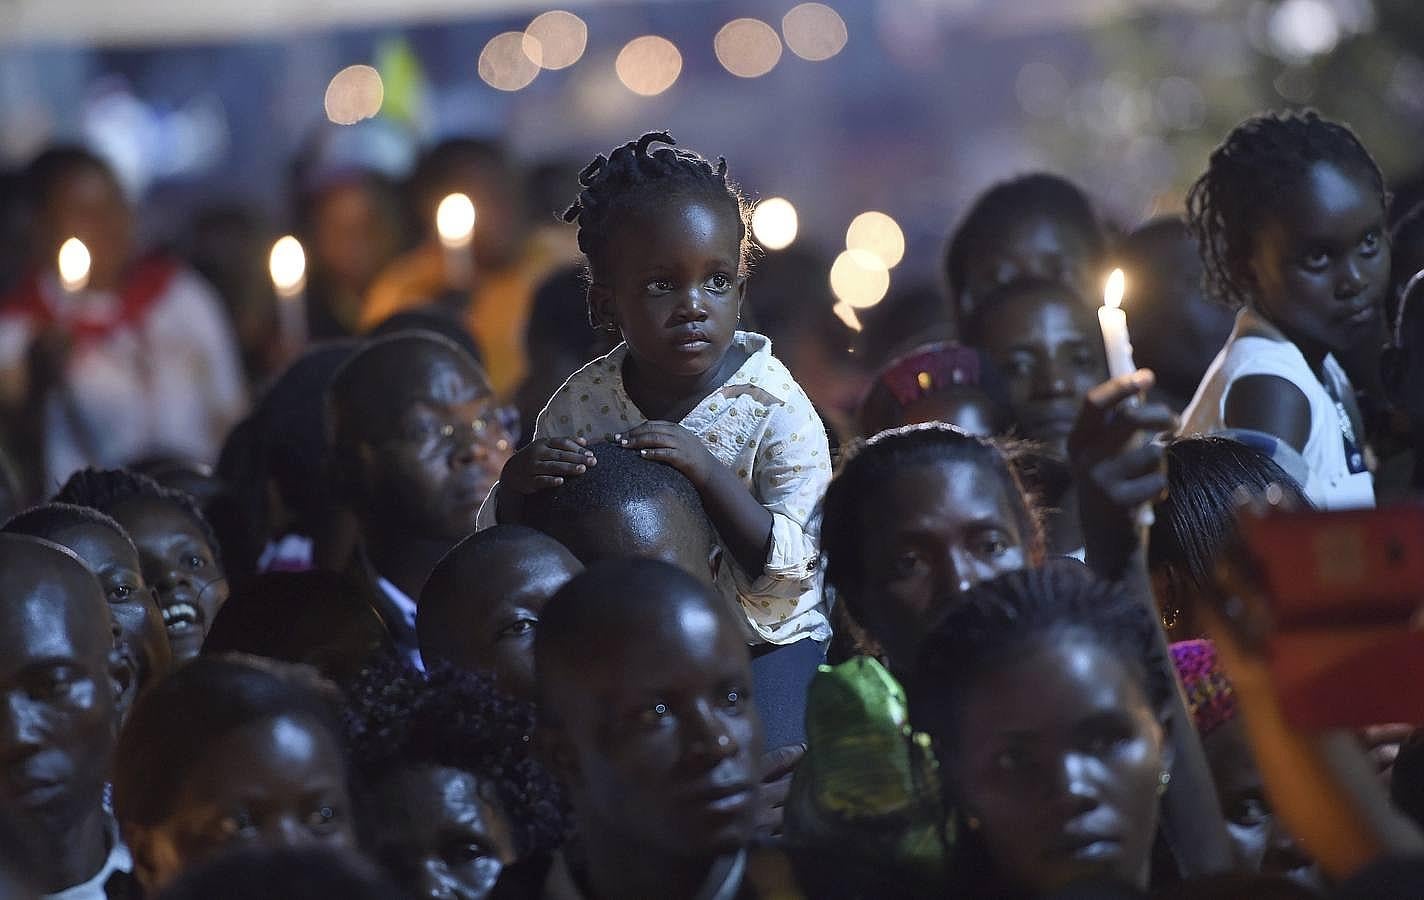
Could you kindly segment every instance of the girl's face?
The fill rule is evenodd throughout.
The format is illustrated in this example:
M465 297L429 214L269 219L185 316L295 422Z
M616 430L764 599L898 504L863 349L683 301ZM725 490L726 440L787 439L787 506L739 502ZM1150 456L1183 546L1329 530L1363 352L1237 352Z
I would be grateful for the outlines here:
M459 900L482 900L490 894L503 868L518 859L512 828L500 805L487 796L491 792L471 772L445 767L403 768L382 781L376 789L371 809L372 855L395 875L414 897L447 897Z
M861 512L863 535L861 568L865 583L855 588L859 595L856 608L863 611L862 627L880 644L898 671L909 667L926 632L950 603L972 585L1027 566L1030 560L1014 509L1021 499L1010 494L1002 478L971 462L947 461L936 464L905 467L892 476L874 502L867 503Z
M981 331L982 349L994 359L1005 378L1016 423L1022 436L1044 443L1061 456L1066 456L1066 444L1085 394L1108 377L1100 329L1092 312L1070 294L1047 288L1028 288L1000 300L992 310L984 310Z
M739 222L730 208L714 208L703 201L678 199L653 207L624 220L608 242L603 264L589 295L597 320L617 325L639 367L661 376L695 378L717 370L733 340L745 289L740 267Z
M1388 287L1391 255L1387 241L1382 201L1370 178L1329 162L1317 162L1310 168L1298 190L1284 199L1281 208L1264 222L1250 260L1256 283L1255 301L1261 311L1293 341L1308 351L1336 352L1359 346L1377 331L1382 299Z
M227 581L203 530L181 506L166 500L136 496L113 509L114 516L129 533L139 551L144 579L158 591L158 600L175 662L183 662L198 655L207 632L229 592Z
M1070 632L1040 640L976 682L966 699L954 732L951 775L963 813L978 821L978 831L997 872L1038 896L1083 877L1108 877L1145 888L1151 848L1156 831L1161 773L1170 765L1162 724L1139 683L1118 659L1089 636Z
M249 724L217 740L186 775L172 816L155 828L142 830L132 842L148 887L161 886L196 863L231 845L247 843L274 846L322 845L345 848L355 846L344 762L339 743L327 728L303 716L279 716Z
M95 572L104 588L112 616L119 629L125 652L133 661L136 669L132 691L136 693L168 671L171 661L169 642L154 591L147 586L142 576L140 560L125 540L111 529L98 524L84 524L66 530L57 536L58 542L72 550Z
M997 289L1018 280L1039 279L1058 282L1076 290L1084 297L1092 296L1098 288L1094 283L1098 275L1089 242L1078 229L1047 214L1041 213L1018 218L999 232L975 242L966 267L966 280L962 305L967 311L976 308L979 302Z

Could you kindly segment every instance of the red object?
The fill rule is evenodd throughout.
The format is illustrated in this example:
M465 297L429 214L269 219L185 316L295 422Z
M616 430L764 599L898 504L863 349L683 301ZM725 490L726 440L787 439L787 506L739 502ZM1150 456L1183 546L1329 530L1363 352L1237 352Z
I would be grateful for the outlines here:
M113 317L100 321L92 321L81 318L60 318L50 304L45 302L40 285L40 270L33 269L11 293L0 300L0 315L24 315L31 318L38 330L57 326L69 333L78 342L99 341L120 328L136 325L144 319L149 310L164 293L180 268L179 261L164 255L156 254L141 259L129 269L119 293L118 311Z

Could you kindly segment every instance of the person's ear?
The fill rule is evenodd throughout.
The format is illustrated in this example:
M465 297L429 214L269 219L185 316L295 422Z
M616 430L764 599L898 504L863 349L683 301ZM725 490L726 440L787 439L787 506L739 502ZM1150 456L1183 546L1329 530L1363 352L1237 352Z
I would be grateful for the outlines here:
M617 315L613 292L608 285L593 281L589 286L587 294L588 315L590 324L595 330L614 331L618 329Z
M735 292L736 310L738 319L740 319L747 292L747 287L749 280L749 276L743 275L736 282Z
M723 548L718 544L713 543L707 560L711 582L715 584L720 574L723 561L724 553Z

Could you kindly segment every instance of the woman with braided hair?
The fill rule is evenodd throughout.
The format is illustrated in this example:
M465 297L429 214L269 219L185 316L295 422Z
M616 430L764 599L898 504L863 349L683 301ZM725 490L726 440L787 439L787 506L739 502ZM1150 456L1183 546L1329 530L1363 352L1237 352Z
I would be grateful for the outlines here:
M1187 196L1190 222L1200 246L1208 292L1240 309L1231 337L1206 374L1183 418L1181 434L1207 433L1229 428L1266 433L1302 453L1310 470L1304 488L1311 501L1323 508L1373 507L1375 498L1353 386L1335 356L1360 345L1378 326L1381 302L1389 285L1390 253L1385 223L1386 193L1383 177L1371 156L1349 128L1309 112L1259 115L1240 124L1212 154L1208 167Z
M534 442L511 458L481 515L481 525L520 521L525 497L557 487L598 463L589 446L607 440L680 471L697 489L728 557L715 580L745 625L744 635L753 648L758 704L768 725L768 746L801 740L805 690L830 632L817 581L817 541L806 525L831 476L826 430L803 390L773 353L767 337L737 329L745 291L749 250L748 205L727 175L725 159L714 162L675 147L666 133L651 133L595 159L579 176L583 189L564 217L578 226L578 242L589 263L588 312L592 326L620 337L624 343L569 378L537 419Z

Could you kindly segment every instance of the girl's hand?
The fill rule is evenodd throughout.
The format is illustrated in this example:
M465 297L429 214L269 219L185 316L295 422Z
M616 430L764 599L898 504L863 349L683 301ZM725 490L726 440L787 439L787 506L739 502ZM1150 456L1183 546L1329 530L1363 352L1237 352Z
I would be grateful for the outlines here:
M701 491L705 489L716 467L720 465L697 436L680 425L663 421L647 421L624 433L613 435L613 439L621 446L637 450L644 457L670 466L678 470Z
M534 441L513 455L502 469L500 485L522 496L561 486L565 479L580 476L597 461L583 438L547 438Z
M1093 567L1109 577L1115 577L1137 546L1136 515L1140 506L1158 500L1168 489L1164 447L1151 441L1140 443L1142 434L1151 435L1176 428L1177 419L1164 405L1139 403L1139 397L1156 382L1150 370L1139 370L1131 375L1115 378L1092 389L1084 399L1068 443L1069 458L1078 488L1079 510L1090 559L1098 558Z

